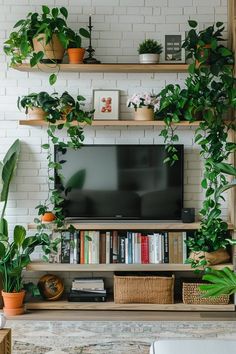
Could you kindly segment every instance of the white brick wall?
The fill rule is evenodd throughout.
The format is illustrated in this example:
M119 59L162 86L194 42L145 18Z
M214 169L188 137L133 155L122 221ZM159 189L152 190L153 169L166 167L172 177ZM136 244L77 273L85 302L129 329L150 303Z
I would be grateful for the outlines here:
M138 62L137 47L142 39L150 37L160 39L165 32L172 32L184 31L188 28L186 21L190 18L198 20L202 28L213 21L222 20L226 21L227 7L226 1L222 0L87 0L46 0L42 3L52 6L67 6L69 11L69 23L74 30L80 26L86 26L89 12L93 12L94 38L93 44L96 48L96 56L103 62ZM48 75L44 73L23 73L8 68L6 59L1 49L0 59L0 159L14 139L21 138L22 148L19 166L11 187L10 199L7 213L11 227L15 222L25 224L32 222L36 214L33 208L47 195L46 174L46 156L41 147L41 143L46 140L45 128L18 127L17 119L24 118L23 114L17 111L16 104L17 96L34 91L46 90L54 91L48 84ZM168 83L182 83L186 75L180 74L120 74L84 73L78 74L60 73L56 87L57 92L67 90L74 95L79 93L85 95L91 103L92 89L97 88L121 89L121 118L132 118L132 113L126 106L127 95L152 89L157 92ZM159 135L159 129L155 128L136 129L128 128L101 128L97 129L90 127L85 130L86 143L113 143L120 144L127 143L150 144L163 142ZM193 130L181 130L180 135L180 142L186 144L185 165L185 206L199 209L203 196L200 186L201 166L198 151L193 144ZM40 8L42 0L22 0L17 2L17 7L14 0L0 0L0 46L12 29L15 22L29 12Z

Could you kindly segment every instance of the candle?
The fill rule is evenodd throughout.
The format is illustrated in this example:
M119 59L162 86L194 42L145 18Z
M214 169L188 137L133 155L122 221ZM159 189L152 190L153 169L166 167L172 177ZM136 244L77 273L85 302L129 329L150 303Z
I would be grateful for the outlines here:
M91 13L89 16L89 26L91 26Z

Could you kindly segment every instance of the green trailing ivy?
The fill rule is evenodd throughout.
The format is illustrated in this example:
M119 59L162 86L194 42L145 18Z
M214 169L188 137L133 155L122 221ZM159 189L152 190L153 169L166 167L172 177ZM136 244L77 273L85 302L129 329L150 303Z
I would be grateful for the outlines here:
M221 211L221 203L224 199L222 193L229 188L226 174L235 176L235 169L229 162L229 158L236 150L236 144L228 141L229 130L236 130L235 121L230 119L230 108L236 108L236 92L235 85L236 81L233 74L234 57L232 51L217 42L222 39L223 24L218 22L215 26L211 26L202 31L197 32L197 21L188 21L191 28L183 45L188 52L188 57L194 61L189 67L189 75L183 88L178 85L169 85L160 92L160 110L156 114L156 119L164 120L166 127L160 132L167 144L168 157L166 161L172 164L177 160L171 148L178 140L176 131L172 124L182 121L194 122L200 120L199 127L195 132L195 141L200 147L200 153L204 162L204 172L201 186L205 192L205 198L200 213L202 218L200 228L193 237L187 240L187 245L191 251L201 251L210 252L222 248L226 248L230 241L227 236L227 224L222 220ZM199 262L189 259L193 267L207 265L204 256Z
M68 92L64 92L60 97L56 92L51 95L46 92L40 92L27 95L18 99L18 107L27 110L28 108L37 107L42 108L46 115L46 120L48 123L47 133L48 137L48 142L42 145L42 148L47 151L48 173L48 191L49 191L47 199L36 207L38 210L38 215L41 216L50 211L54 213L56 217L55 223L57 227L62 227L64 223L63 206L64 199L63 196L63 191L58 191L55 187L55 175L63 181L64 178L61 172L64 161L54 162L54 145L58 146L59 150L65 152L67 148L78 149L82 146L84 139L83 124L91 124L94 110L87 110L84 108L85 102L85 98L79 94L75 100ZM46 227L41 221L39 217L34 220L38 225L38 231L43 232ZM62 129L65 129L67 137L65 141L61 139L59 134Z

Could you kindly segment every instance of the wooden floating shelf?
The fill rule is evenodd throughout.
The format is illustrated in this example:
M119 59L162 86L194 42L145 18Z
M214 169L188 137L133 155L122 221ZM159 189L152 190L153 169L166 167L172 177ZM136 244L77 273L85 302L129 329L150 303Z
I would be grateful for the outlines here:
M92 121L91 127L92 126L144 126L159 126L161 127L166 125L163 121L146 121L124 120L95 120L97 121ZM21 120L19 121L19 125L37 126L45 126L49 123L43 120L36 120L24 119L26 120ZM199 126L200 122L201 121L195 121L197 122L190 123L186 121L184 121L179 123L173 124L174 126L187 127L195 127ZM89 124L81 123L82 127L83 126L85 125L90 126ZM78 122L74 122L74 125L78 125ZM58 122L57 124L64 123L63 120L62 122Z
M58 70L62 72L92 72L115 73L162 73L169 73L188 72L188 64L149 64L125 63L121 64L117 63L105 63L103 64L60 64L57 66L53 64L40 64L37 66L31 67L30 64L23 64L18 66L14 66L14 69L25 72L35 72L39 71L44 72L57 72Z
M27 271L33 271L56 272L65 272L88 271L93 272L97 271L102 272L127 271L195 271L191 267L191 265L185 264L163 264L165 263L157 264L118 264L120 263L114 264L68 264L56 263L36 262L31 262L27 267ZM233 271L233 264L224 264L222 265L211 266L213 268L219 270L227 266Z
M62 301L49 301L37 300L25 303L26 310L98 310L123 311L121 310L130 311L235 311L235 304L223 305L189 305L181 303L173 304L116 304L113 302L71 302L60 300Z
M185 231L197 230L200 226L200 222L188 223L176 222L178 223L162 222L164 223L152 222L134 222L136 221L130 222L75 222L71 221L71 222L67 221L66 226L67 228L71 225L80 230L151 230L166 231L171 230L178 231L176 230ZM27 229L37 229L37 224L29 224ZM54 228L54 223L45 223L50 229ZM228 223L228 229L233 231L234 226L230 223Z

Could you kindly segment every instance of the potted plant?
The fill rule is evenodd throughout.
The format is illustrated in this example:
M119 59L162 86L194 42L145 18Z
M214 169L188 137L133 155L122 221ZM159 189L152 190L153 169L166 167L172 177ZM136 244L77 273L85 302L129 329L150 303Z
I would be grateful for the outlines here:
M211 66L211 71L217 73L221 66L227 64L233 64L232 60L231 51L222 45L219 45L219 41L224 41L223 37L224 25L222 22L218 22L214 25L210 26L205 29L201 30L202 31L197 30L198 25L197 21L191 20L187 22L191 28L182 46L188 53L186 59L193 59L196 66L206 64Z
M143 64L154 64L159 62L159 57L163 50L162 45L155 40L151 39L147 39L140 43L140 44L138 48L139 58L139 62Z
M139 94L135 94L130 98L128 99L127 104L128 107L133 107L134 109L134 119L137 120L153 120L154 118L154 111L156 111L159 107L159 101L156 96L150 93L143 93Z
M67 9L64 7L51 9L43 4L41 14L37 13L29 13L26 18L18 21L15 25L14 30L4 44L4 50L6 54L11 57L11 65L19 65L28 59L32 67L41 62L48 63L54 63L56 64L61 62L68 44L68 40L66 34L68 27L66 21L68 14ZM55 74L50 75L50 82L52 85L55 81Z
M24 109L26 114L29 116L29 119L38 120L45 120L47 116L48 113L53 111L57 108L59 104L59 100L56 92L51 95L46 92L43 91L39 93L30 93L29 95L21 96L23 97L18 97L17 106L19 110Z
M90 38L90 33L85 29L84 28L80 28L79 30L79 34L70 29L67 30L67 37L69 41L68 44L67 48L67 52L69 57L69 63L72 64L79 64L83 63L83 60L85 52L85 48L81 48L82 41L81 36L86 38Z

